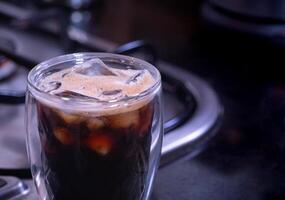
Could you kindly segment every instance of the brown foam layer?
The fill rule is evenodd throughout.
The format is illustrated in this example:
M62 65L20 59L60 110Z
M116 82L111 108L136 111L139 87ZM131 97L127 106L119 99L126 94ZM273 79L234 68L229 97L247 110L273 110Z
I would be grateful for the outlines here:
M148 103L152 98L152 96L147 97L127 104L123 102L118 103L116 106L110 107L103 106L104 102L116 102L126 98L127 97L134 97L145 91L154 85L155 81L149 71L145 70L121 69L112 68L107 66L99 59L95 59L73 67L56 72L44 78L40 81L39 88L42 90L51 94L59 96L63 94L67 95L71 93L80 95L77 97L73 95L73 99L85 97L89 97L98 100L98 102L92 101L94 105L94 111L99 115L109 115L126 112L138 109ZM100 70L93 69L97 72L93 74L92 63L98 65L94 67L100 67ZM41 99L48 104L52 103L47 100ZM87 71L91 69L91 73Z

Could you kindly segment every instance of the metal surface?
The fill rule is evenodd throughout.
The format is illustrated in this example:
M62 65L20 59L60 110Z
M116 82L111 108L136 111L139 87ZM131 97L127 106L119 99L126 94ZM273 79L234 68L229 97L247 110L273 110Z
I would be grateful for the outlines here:
M167 134L176 128L185 124L185 122L191 118L195 112L197 107L197 103L195 98L192 93L192 91L187 88L181 80L166 73L162 73L163 87L163 91L164 117L163 122L164 134ZM168 112L175 109L175 107L176 112L172 114Z
M26 154L25 138L26 132L25 134L24 115L24 105L14 105L0 104L0 132L1 130L0 139L0 149L1 154L0 161L0 166L1 170L4 169L9 169L11 170L27 168L29 166Z
M0 199L3 200L13 200L20 199L29 192L29 190L25 183L23 182L19 179L14 177L8 176L0 176L0 179L4 180L7 183L2 187L0 189Z
M12 75L7 78L3 80L0 80L0 105L1 107L1 103L6 104L19 104L24 103L25 99L26 85L26 79L28 72L29 71L25 68L15 64L15 71Z
M196 109L194 113L191 118L186 121L183 126L178 127L170 132L171 133L165 135L163 142L162 151L162 164L169 162L185 153L189 153L190 149L192 151L200 144L207 141L207 140L214 132L215 126L220 122L220 118L222 114L222 108L219 102L218 98L215 93L212 89L207 83L196 76L190 73L176 67L174 67L164 62L160 62L158 65L159 70L163 73L171 74L175 74L175 77L179 77L180 80L184 82L185 86L189 89L194 96L197 103Z
M29 193L26 195L16 200L39 200L39 197L36 190L33 180L29 179L30 180L26 180L24 181L25 183L29 188Z

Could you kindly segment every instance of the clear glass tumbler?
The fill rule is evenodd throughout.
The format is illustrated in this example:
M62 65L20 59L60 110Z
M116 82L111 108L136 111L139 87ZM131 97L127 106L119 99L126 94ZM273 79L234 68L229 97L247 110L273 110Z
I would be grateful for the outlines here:
M30 71L28 78L28 87L26 97L26 112L27 146L32 175L39 195L42 200L147 200L150 194L154 177L157 170L161 149L163 133L162 124L161 99L161 79L158 70L150 64L142 60L131 57L106 53L75 53L56 57L39 64ZM97 102L91 98L77 98L76 94L61 96L56 96L39 88L39 84L43 78L57 72L83 63L97 57L110 67L117 69L125 69L148 70L154 79L154 84L146 90L134 96L127 96L123 99Z

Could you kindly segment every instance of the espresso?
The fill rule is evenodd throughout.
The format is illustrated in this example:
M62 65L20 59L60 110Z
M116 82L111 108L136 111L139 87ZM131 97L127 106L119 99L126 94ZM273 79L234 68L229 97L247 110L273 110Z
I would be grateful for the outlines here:
M150 96L139 98L133 98L142 94L154 84L151 74L145 70L118 69L105 66L100 60L96 59L82 66L65 69L46 76L40 83L40 88L57 98L65 99L69 108L42 99L36 98L38 118L38 127L43 150L41 157L46 189L50 196L57 200L77 200L81 199L88 200L139 200L145 188L146 177L148 170L151 145L151 130L154 111L154 104L156 100ZM91 67L95 64L99 64L101 68L96 71ZM77 109L77 104L88 104ZM70 104L74 104L74 110L70 108ZM113 103L111 107L105 105L109 105Z

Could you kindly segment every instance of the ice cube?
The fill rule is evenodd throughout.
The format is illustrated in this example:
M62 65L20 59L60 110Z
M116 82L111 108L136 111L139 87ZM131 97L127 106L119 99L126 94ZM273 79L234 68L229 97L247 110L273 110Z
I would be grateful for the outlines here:
M61 82L56 81L52 81L48 83L44 85L43 84L43 89L45 92L49 92L49 93L58 89L61 87Z
M93 133L95 134L91 134L86 140L85 143L87 146L87 147L96 152L99 154L103 155L107 155L111 150L113 146L114 141L113 141L112 137L104 133Z
M80 65L78 65L74 71L81 74L89 76L106 75L106 76L111 75L115 76L117 75L111 68L107 66L104 62L97 58L93 59L92 59Z
M139 122L139 113L136 109L135 111L128 112L114 115L110 116L107 117L109 125L113 128L116 129L124 128L128 128L132 126L137 127Z
M77 124L78 124L84 121L84 118L82 116L74 114L68 113L58 110L54 110L59 117L67 124L72 124L70 123Z
M74 143L75 141L75 140L73 136L67 129L63 128L56 128L54 131L54 135L59 141L60 142L65 145L70 145Z
M104 120L100 118L95 117L90 119L87 121L87 127L91 130L95 130L103 127L105 124Z

